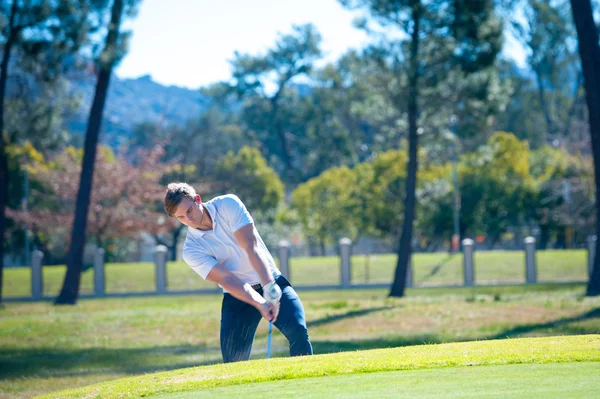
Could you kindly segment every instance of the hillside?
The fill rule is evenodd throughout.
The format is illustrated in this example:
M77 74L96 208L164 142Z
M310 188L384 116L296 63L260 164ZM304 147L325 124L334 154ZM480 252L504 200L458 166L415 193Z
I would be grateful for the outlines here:
M134 79L121 79L114 75L112 75L105 111L101 137L101 141L112 146L119 145L128 139L136 125L143 122L157 122L162 120L167 123L183 123L188 119L196 117L206 107L208 99L198 91L175 86L164 86L152 80L151 76L147 75ZM83 99L80 110L69 122L69 128L75 135L79 134L83 137L86 127L88 114L94 92L95 78L92 74L84 77L72 80L72 90Z

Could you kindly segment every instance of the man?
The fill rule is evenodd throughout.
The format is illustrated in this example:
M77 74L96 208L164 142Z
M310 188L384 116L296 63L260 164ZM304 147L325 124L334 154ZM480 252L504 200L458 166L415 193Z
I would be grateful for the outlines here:
M188 227L182 255L186 263L204 279L218 284L224 291L221 314L220 344L224 362L244 361L249 359L254 336L261 317L273 322L288 340L291 356L312 355L312 349L307 330L303 306L296 292L277 268L274 261L254 225L252 217L236 195L223 195L204 203L191 186L185 183L170 183L167 188L164 204L167 213Z

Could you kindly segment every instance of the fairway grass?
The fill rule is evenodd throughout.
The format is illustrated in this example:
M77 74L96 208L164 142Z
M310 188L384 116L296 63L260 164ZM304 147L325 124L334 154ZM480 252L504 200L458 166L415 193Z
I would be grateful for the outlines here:
M302 378L373 373L385 371L416 370L453 367L528 364L540 365L558 363L583 362L600 362L600 335L581 335L466 342L349 352L298 358L283 358L256 360L247 362L196 367L126 378L85 387L48 394L40 397L45 399L74 398L100 398L107 399L136 398L254 383L297 379ZM593 363L589 368L596 371L595 365L600 363ZM477 367L482 372L487 369ZM351 393L353 387L347 387ZM571 371L570 376L577 374ZM592 388L591 392L598 391Z
M384 399L388 398L419 399L425 398L464 399L499 399L510 398L529 399L550 398L589 399L596 398L600 389L600 364L595 362L580 362L576 363L534 364L518 364L478 367L455 367L341 375L247 384L151 396L150 399L201 399L205 398L240 399L265 398L265 392L277 392L277 398L299 398L306 399L337 398L373 398Z
M175 296L90 299L80 300L76 306L54 306L49 302L9 302L0 311L0 399L25 399L55 391L145 374L222 363L219 345L219 328L221 295ZM531 337L600 334L600 297L584 297L584 284L538 284L513 286L409 289L405 298L388 298L388 289L368 289L305 291L300 293L305 309L309 331L315 354L322 354L403 347L416 345ZM268 323L260 322L250 358L265 359ZM289 356L288 343L277 329L273 335L272 356L276 358Z

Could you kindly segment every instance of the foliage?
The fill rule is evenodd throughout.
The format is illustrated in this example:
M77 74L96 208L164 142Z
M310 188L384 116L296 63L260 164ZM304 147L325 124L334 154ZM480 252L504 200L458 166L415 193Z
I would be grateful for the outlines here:
M156 222L163 213L157 211L157 202L162 201L164 190L160 182L164 169L169 166L160 161L163 154L162 148L157 147L152 150L139 150L135 157L128 159L122 154L115 154L109 147L101 147L97 157L88 225L88 234L93 237L97 245L108 249L107 240L129 237L135 237L141 232L155 232L162 227ZM72 223L74 206L78 187L77 183L81 168L82 151L73 147L69 147L49 161L38 158L30 163L28 168L32 185L29 212L14 211L10 214L17 220L28 225L39 241L49 251L59 254L63 253L69 243L68 230Z
M348 167L330 168L319 176L300 185L292 192L292 203L297 212L306 235L317 240L323 249L326 242L329 242L349 233L355 226L352 216L356 210L354 204L355 200L352 196L352 189L356 184L356 180L352 171Z
M277 207L283 199L284 193L284 187L276 172L269 166L264 158L256 148L244 147L236 154L230 152L218 161L215 167L215 180L214 184L218 192L235 193L240 197L250 211L266 212Z
M284 175L284 179L293 182L298 179L298 157L294 150L293 141L294 131L286 130L283 99L286 90L294 78L311 73L313 63L321 57L321 36L311 23L299 26L293 26L293 33L280 36L275 46L264 55L255 56L247 54L236 53L233 61L232 88L241 98L246 98L242 112L248 134L255 136L262 143L265 156L273 162L275 170Z
M507 132L498 132L476 151L463 154L458 163L460 205L460 228L462 237L485 236L487 245L492 246L505 234L516 228L527 228L522 234L531 234L534 227L541 229L543 249L551 239L564 247L564 227L576 228L580 233L577 241L582 241L592 225L593 208L590 164L559 149L547 147L531 151L526 143ZM293 194L293 205L300 216L306 234L329 242L344 234L354 239L363 234L379 235L383 237L397 237L402 222L403 202L406 174L406 151L393 150L380 154L373 161L361 163L354 168L333 168L297 187ZM419 155L422 166L419 175L417 190L419 212L416 221L416 237L424 249L435 249L453 233L453 196L452 167L450 163L441 163L423 149ZM569 192L565 191L565 184L569 184Z

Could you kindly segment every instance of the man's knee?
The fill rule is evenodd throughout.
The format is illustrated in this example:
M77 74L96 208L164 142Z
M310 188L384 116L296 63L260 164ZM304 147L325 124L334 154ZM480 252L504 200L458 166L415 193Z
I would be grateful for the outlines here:
M306 325L297 321L292 321L278 327L280 330L287 339L290 347L290 355L294 356L312 354L312 348L308 334L308 331Z

